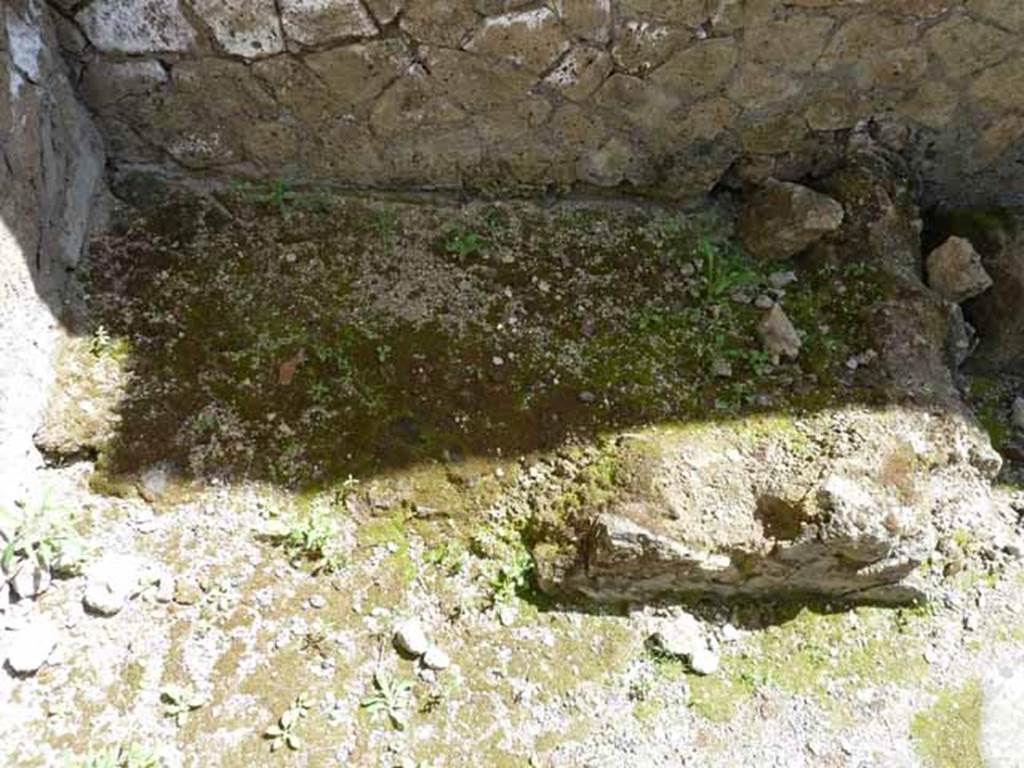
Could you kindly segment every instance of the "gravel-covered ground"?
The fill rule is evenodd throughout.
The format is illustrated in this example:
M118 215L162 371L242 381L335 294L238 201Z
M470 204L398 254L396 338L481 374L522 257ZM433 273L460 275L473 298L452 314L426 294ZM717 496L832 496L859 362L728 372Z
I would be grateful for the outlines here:
M203 207L121 216L121 227L96 242L75 303L54 396L39 439L58 466L39 470L22 510L41 519L36 538L67 554L74 539L85 545L80 559L34 599L0 600L0 653L11 661L0 679L1 765L332 766L983 766L1019 766L1024 621L1023 502L1019 466L1007 463L985 525L954 531L925 568L936 586L930 603L900 608L795 603L558 605L535 590L518 511L586 463L596 443L664 424L784 412L796 422L847 403L869 404L875 399L867 306L879 288L869 268L749 263L733 251L722 218L603 206L571 209L479 204L463 208L392 204L243 188ZM775 361L763 355L757 322L778 301L805 336L799 359ZM986 428L1011 431L1013 382L984 388ZM394 631L412 619L424 630L409 654L394 648ZM674 642L695 643L714 663L665 651ZM38 671L15 674L25 661L38 661Z

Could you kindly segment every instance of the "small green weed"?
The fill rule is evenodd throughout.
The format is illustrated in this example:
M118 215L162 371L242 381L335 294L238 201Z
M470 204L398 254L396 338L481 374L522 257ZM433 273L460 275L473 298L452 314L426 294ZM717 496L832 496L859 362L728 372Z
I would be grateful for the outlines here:
M475 254L482 250L485 244L483 238L475 232L461 228L457 228L448 233L444 242L444 249L446 253L456 255L461 259Z
M164 706L163 711L165 716L173 718L177 727L182 727L187 721L189 713L201 707L206 703L206 699L196 692L177 685L168 685L161 690L160 699Z
M427 562L438 567L449 575L455 575L462 571L463 565L463 557L465 553L465 548L460 541L448 539L426 553L425 558Z
M110 358L116 360L124 358L130 349L126 339L114 338L104 324L99 324L93 332L88 345L89 353L97 358Z
M397 730L404 730L407 724L412 695L412 681L404 679L395 680L382 669L377 669L374 674L373 681L374 692L360 702L360 706L372 715L380 713L385 713L393 728Z
M379 210L374 212L370 220L370 229L376 234L385 250L390 252L394 247L398 230L398 216L394 211L388 210Z
M112 747L93 754L82 760L65 759L68 768L161 768L163 762L150 747L135 744L123 745L125 746Z
M915 747L927 765L933 768L980 768L983 764L978 742L981 714L981 685L976 681L971 681L961 689L943 691L930 709L917 713L911 723L910 731Z
M302 739L296 732L300 721L306 717L311 704L307 694L303 693L297 697L293 703L278 719L277 723L269 727L264 733L264 738L270 741L270 751L275 752L283 746L287 746L290 750L299 750L302 745Z
M0 521L9 538L0 532L0 543L3 547L0 557L0 566L8 572L17 560L32 560L41 568L53 571L55 575L73 575L79 571L85 556L85 547L69 525L67 511L50 503L48 494L44 496L38 506L25 510L21 516L0 509Z
M311 563L314 575L322 573L331 573L339 569L343 563L343 554L340 549L341 529L335 517L335 507L316 504L305 519L294 519L289 523L282 523L272 527L270 537L283 546L293 563L304 560Z
M501 564L491 579L490 584L495 604L507 602L528 592L532 586L535 573L535 563L532 556L524 548L515 552L510 560Z
M289 183L282 179L277 178L261 184L247 183L235 183L231 185L232 191L239 193L247 202L264 203L276 208L279 214L285 218L289 217L293 211L302 208L322 211L326 209L326 200L322 194L308 194L295 191Z
M723 298L735 290L758 282L758 275L747 263L739 251L732 247L724 247L716 244L709 237L702 237L695 249L695 256L700 265L700 273L705 299L713 301Z

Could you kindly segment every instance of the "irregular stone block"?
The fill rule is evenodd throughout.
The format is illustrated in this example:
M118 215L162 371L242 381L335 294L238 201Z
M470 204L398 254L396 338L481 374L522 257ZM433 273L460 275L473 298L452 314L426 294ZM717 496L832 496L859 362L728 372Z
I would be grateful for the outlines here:
M958 414L933 415L913 408L880 410L852 407L819 414L800 426L778 417L646 433L622 444L616 460L626 479L613 498L575 514L567 530L533 546L541 587L553 595L602 601L641 601L669 596L772 597L813 595L900 602L920 598L928 588L912 573L932 555L937 539L936 529L989 497L993 464L984 458L993 452L982 432ZM809 453L806 435L828 436ZM950 441L956 441L964 455L949 456ZM841 434L856 434L856 441L846 441ZM533 491L542 500L544 490Z
M844 216L843 207L833 199L797 184L772 181L754 195L744 208L738 223L738 231L744 247L751 256L765 261L791 257L838 228L842 224Z
M981 258L968 239L957 237L951 237L942 245L932 251L927 258L927 273L929 285L949 301L958 303L979 295L993 286L992 279L982 265Z
M569 42L565 37L556 15L547 7L506 14L485 19L483 24L466 46L466 50L506 59L531 72L539 74L550 67L558 57L569 48Z
M578 47L572 49L545 79L545 83L555 88L568 100L582 102L591 96L610 74L614 66L610 56L603 49L587 47Z
M192 0L193 7L210 27L218 43L226 53L247 58L254 58L278 53L284 50L284 40L274 0Z
M127 54L184 53L191 49L195 36L194 31L183 14L176 0L97 0L78 13L76 19L92 44L102 52Z
M422 43L458 48L462 46L477 26L479 20L471 0L408 0L407 7L400 19L400 28L412 38Z
M287 38L306 46L318 46L349 38L364 38L376 35L379 31L360 0L280 0L282 26Z
M566 28L574 37L596 43L607 43L610 38L610 31L612 15L612 5L611 0L556 0L554 7Z
M797 359L801 346L801 339L789 318L778 304L774 304L767 313L760 324L758 330L765 348L776 365L781 358Z
M47 660L56 646L59 638L58 626L48 619L41 618L33 621L23 628L13 633L7 641L7 663L17 675L33 675Z

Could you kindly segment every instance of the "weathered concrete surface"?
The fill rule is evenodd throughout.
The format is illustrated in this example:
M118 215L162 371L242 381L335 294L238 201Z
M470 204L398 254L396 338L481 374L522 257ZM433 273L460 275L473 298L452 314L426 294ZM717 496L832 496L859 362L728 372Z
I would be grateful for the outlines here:
M7 0L0 9L0 181L0 351L5 363L0 369L0 506L20 495L38 458L31 440L51 375L51 356L58 334L60 290L66 271L77 263L92 221L94 199L100 186L104 164L102 145L86 111L76 100L59 54L55 33L46 7L29 0Z
M845 132L872 121L900 142L922 177L928 199L978 203L1024 197L1020 159L1024 145L1024 63L1020 4L977 0L891 0L879 3L798 0L643 2L635 0L561 0L542 5L454 0L296 0L242 3L201 0L97 0L84 6L52 0L92 45L68 44L85 69L88 103L96 112L118 168L153 167L178 172L323 180L361 186L564 188L580 183L685 198L697 198L723 179L791 181L836 165L842 157ZM159 66L165 76L139 80L138 71Z
M1019 768L1024 762L1024 737L1019 726L1024 719L1024 658L1017 658L1011 662L991 670L984 687L981 729L979 743L986 768Z
M929 591L916 571L930 556L938 539L960 526L975 524L987 515L991 504L990 480L1001 465L985 435L961 416L904 408L874 410L853 407L802 419L769 418L640 434L618 448L619 476L628 478L612 497L582 511L570 526L574 533L564 540L544 541L534 547L543 587L554 594L606 601L640 601L665 596L711 594L726 598L811 595L898 602L919 598Z

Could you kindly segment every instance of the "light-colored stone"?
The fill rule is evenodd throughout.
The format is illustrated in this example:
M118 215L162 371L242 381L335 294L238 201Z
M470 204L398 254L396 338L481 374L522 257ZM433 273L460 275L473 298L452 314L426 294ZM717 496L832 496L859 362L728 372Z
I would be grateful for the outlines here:
M40 618L34 620L24 627L11 633L5 638L7 663L16 674L25 675L34 674L46 661L52 653L57 644L59 637L58 626L48 619Z
M720 665L719 655L704 646L696 650L689 658L689 666L692 671L698 675L707 676L715 674L718 670Z
M684 45L690 38L689 31L676 26L637 21L627 21L618 26L611 54L618 68L630 74L643 75L661 64Z
M129 555L107 555L89 566L86 573L86 588L83 600L86 608L94 613L106 616L114 615L124 608L129 599L139 593L143 587L143 579L146 569L145 565L139 558Z
M781 358L796 359L799 355L802 342L796 329L780 305L776 304L766 314L760 324L758 329L765 349L777 364Z
M650 642L660 650L673 656L688 658L705 647L702 627L695 617L688 613L682 612L677 616L667 619L660 620L650 638Z
M102 184L104 165L103 146L86 109L79 103L57 44L48 4L29 0L7 0L0 5L0 181L0 326L0 355L6 362L0 369L0 508L13 509L17 499L30 499L41 484L35 470L44 463L32 439L53 386L53 362L62 332L55 318L60 312L63 281L80 259L85 242L95 221L93 202Z
M610 56L604 51L598 48L586 47L577 47L572 49L546 77L544 82L558 90L569 101L582 102L589 98L612 72L613 64Z
M274 0L192 0L192 6L210 27L218 43L228 54L250 58L275 54L284 50L284 40Z
M39 566L36 562L23 561L15 566L14 573L9 582L14 595L22 599L32 599L44 593L49 589L51 582L50 569Z
M994 283L982 264L981 258L968 239L953 236L927 256L927 276L930 287L948 300L958 303L977 296L989 289Z
M359 0L280 0L281 20L284 32L288 39L307 46L316 46L351 38L364 38L374 36L378 33L378 29L366 9Z
M1021 768L1024 751L1024 731L1020 726L1024 719L1024 658L1019 658L1014 662L993 670L986 677L983 694L979 745L986 768Z
M548 8L540 8L487 18L466 46L466 50L490 56L504 58L533 73L539 73L549 68L561 54L569 48L569 42L565 37L556 14Z
M179 7L178 0L96 0L78 13L76 19L92 44L101 51L110 53L131 54L181 53L190 50L194 42L195 33Z
M395 629L393 637L393 645L400 651L411 656L420 657L430 649L431 645L421 622L414 618L401 622Z
M438 671L442 671L446 669L452 664L449 655L436 646L432 646L422 656L422 665L428 669Z
M794 256L826 235L837 230L843 222L844 214L842 206L831 198L801 185L771 180L752 197L743 208L738 224L738 231L744 247L751 256L763 260L776 260Z

